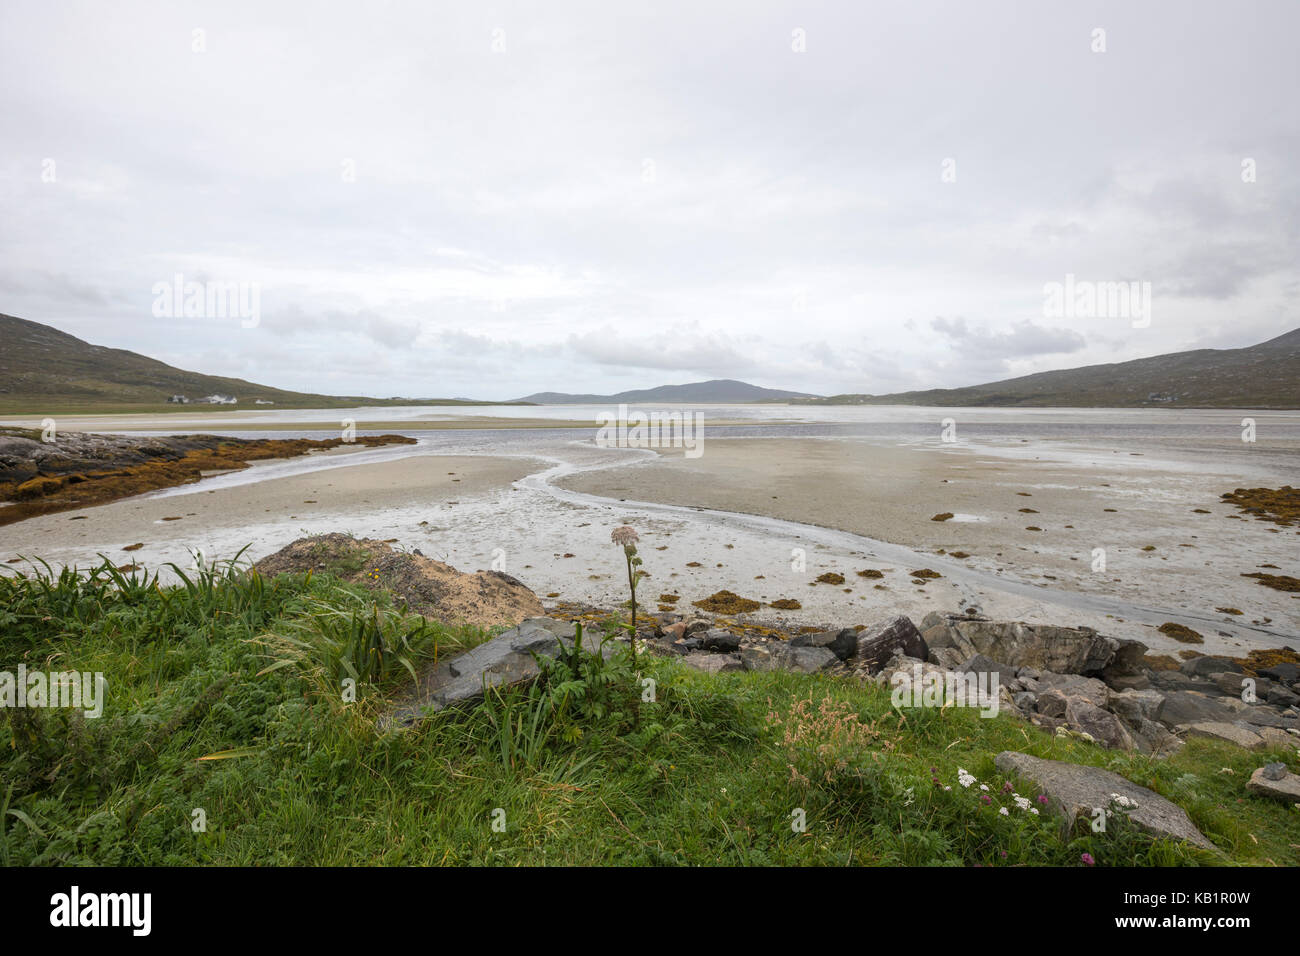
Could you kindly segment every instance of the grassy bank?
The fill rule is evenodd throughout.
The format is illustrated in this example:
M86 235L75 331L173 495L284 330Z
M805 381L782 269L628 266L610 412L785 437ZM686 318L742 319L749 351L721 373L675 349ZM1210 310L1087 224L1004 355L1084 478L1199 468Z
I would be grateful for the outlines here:
M0 669L103 672L109 685L102 717L90 720L69 709L0 709L0 864L833 864L1080 865L1085 852L1099 864L1294 864L1300 842L1300 810L1246 795L1243 784L1262 756L1197 739L1167 761L1110 752L1078 740L1055 739L1010 717L983 719L967 709L894 711L885 691L839 678L749 672L708 677L666 659L640 659L641 672L656 681L655 703L639 703L642 689L623 654L603 667L590 660L553 666L545 682L496 696L471 711L437 714L411 729L381 733L375 722L402 694L411 668L459 652L489 635L432 625L326 574L265 579L224 565L187 573L182 586L161 589L144 571L126 576L106 565L91 573L53 575L40 570L0 577ZM1119 820L1104 833L1060 834L1056 819L1017 806L992 764L1003 749L1109 767L1181 804L1224 854L1150 842ZM987 806L977 786L960 786L959 767L989 786ZM348 679L357 680L357 701L343 700ZM1036 791L1012 782L1036 809ZM802 809L807 832L791 828Z

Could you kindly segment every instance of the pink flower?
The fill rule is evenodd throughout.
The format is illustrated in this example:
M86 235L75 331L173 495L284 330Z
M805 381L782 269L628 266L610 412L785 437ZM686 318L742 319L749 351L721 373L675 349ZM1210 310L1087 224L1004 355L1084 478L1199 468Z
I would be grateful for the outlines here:
M1085 852L1081 856L1081 860L1085 865L1090 866L1095 865L1095 859L1089 853Z
M639 537L636 531L630 526L621 526L611 531L611 541L616 544L623 546L625 550L635 550L635 544L639 541Z

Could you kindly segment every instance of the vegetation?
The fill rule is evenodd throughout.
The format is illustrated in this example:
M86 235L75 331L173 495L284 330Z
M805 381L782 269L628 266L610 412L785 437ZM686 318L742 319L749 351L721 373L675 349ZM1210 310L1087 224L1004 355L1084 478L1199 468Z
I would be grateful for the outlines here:
M1300 810L1244 793L1243 783L1262 756L1209 740L1194 740L1169 760L1106 751L1084 741L1050 736L1007 716L982 720L974 710L893 710L887 690L845 678L775 672L704 675L666 658L642 658L639 681L621 641L610 657L588 648L543 661L542 678L528 686L490 692L481 707L432 715L409 729L382 729L382 719L416 671L487 638L481 630L448 628L411 615L386 596L324 574L283 575L271 580L229 562L165 570L172 585L145 571L125 574L107 562L90 571L56 573L42 564L0 578L0 667L103 672L109 685L102 717L92 720L71 709L2 709L0 718L0 863L125 865L550 864L816 864L1087 865L1206 863L1295 864ZM1031 790L996 773L992 758L1003 749L1109 767L1181 804L1224 855L1147 840L1118 815L1106 833L1062 833Z

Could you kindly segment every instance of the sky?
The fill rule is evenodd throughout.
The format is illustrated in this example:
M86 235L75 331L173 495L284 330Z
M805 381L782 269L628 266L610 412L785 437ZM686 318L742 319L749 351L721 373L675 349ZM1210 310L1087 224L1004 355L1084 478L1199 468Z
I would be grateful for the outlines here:
M820 394L964 386L1016 375L1192 349L1249 346L1300 326L1300 56L1300 4L1293 2L735 2L75 2L3 0L0 20L0 311L51 325L96 344L131 349L187 369L326 394L508 399L543 390L602 393L721 377ZM1049 308L1047 289L1133 282L1131 307ZM241 289L247 309L230 315L212 303L167 315L179 286Z

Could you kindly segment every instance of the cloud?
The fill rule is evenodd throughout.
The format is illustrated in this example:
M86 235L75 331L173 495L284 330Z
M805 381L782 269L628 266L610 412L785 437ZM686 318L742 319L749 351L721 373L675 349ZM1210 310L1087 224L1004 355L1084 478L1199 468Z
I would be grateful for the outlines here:
M1053 355L1077 352L1087 347L1087 341L1083 335L1072 329L1042 327L1028 320L1013 323L1008 331L997 332L969 326L964 318L948 319L937 317L930 321L930 328L943 337L952 349L978 360L992 358L1004 361L1044 355Z

